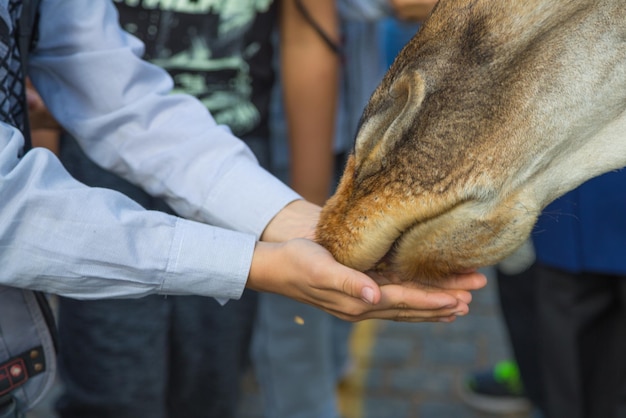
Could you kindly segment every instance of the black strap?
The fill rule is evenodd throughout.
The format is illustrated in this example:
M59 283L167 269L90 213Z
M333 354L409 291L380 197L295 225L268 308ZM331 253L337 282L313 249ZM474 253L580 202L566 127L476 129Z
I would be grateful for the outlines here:
M340 45L332 40L328 35L319 25L311 15L304 5L303 5L301 0L295 0L295 4L297 9L303 17L311 26L315 31L322 39L327 46L337 55L342 56L342 51Z
M0 364L0 396L4 396L10 394L10 392L26 383L30 378L46 371L46 365L44 353L42 346L37 346L7 360Z
M17 400L10 394L6 394L8 395L0 396L0 418L23 418L23 416L18 409Z
M49 330L53 346L55 352L59 352L59 344L57 331L55 319L54 314L50 305L47 297L45 293L40 291L33 291L34 295L39 307L43 317Z

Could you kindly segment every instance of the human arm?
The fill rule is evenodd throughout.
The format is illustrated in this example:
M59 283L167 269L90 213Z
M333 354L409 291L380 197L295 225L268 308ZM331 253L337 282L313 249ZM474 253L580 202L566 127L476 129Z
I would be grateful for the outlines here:
M133 297L155 294L195 294L225 298L238 298L245 284L256 238L252 235L234 232L186 220L159 212L147 211L123 195L111 190L88 187L72 179L55 157L45 149L33 149L21 159L17 157L22 145L22 137L16 129L0 124L0 195L4 196L0 216L0 264L3 268L0 284L33 289L78 298Z
M333 144L335 119L338 96L339 58L330 48L297 9L294 0L282 0L281 5L280 28L281 40L280 45L282 88L285 106L290 150L290 172L291 186L308 200L322 205L329 197L334 164ZM335 2L331 0L303 0L302 3L312 18L335 43L339 38Z
M156 195L164 196L174 208L188 218L219 226L207 226L127 206L129 201L111 192L87 188L71 180L51 155L40 149L31 150L23 160L16 159L21 147L19 133L7 127L2 144L4 168L2 180L3 212L1 239L6 243L15 243L15 252L3 252L11 272L10 283L77 297L133 296L154 293L189 293L237 298L245 285L255 242L271 218L287 204L300 197L259 167L251 152L225 128L216 125L204 106L191 97L170 95L171 80L166 73L140 60L141 43L120 31L114 8L107 2L91 3L43 0L42 5L41 41L31 55L31 77L52 113L82 144L94 160L128 178ZM172 253L165 250L177 247L179 242L196 244ZM80 265L85 275L65 271L71 265ZM221 289L220 281L230 281L226 289ZM21 255L19 248L28 248L27 257ZM125 274L130 285L120 276Z
M43 147L48 149L58 155L59 150L60 127L50 114L41 98L34 88L31 83L27 79L26 94L29 118L29 124L31 135L32 147Z
M58 132L61 128L58 123L50 113L41 98L28 79L27 78L26 89L26 98L28 109L29 121L30 129L33 131L38 131L42 130L49 131L54 131Z
M195 294L227 298L238 298L244 285L296 297L327 310L342 312L344 303L336 303L336 297L364 305L346 306L353 318L379 315L380 308L405 313L417 306L409 297L398 297L405 289L399 288L387 299L369 278L355 271L348 280L335 278L336 269L345 270L330 257L317 257L317 251L299 253L300 241L255 244L261 233L266 240L285 240L303 235L297 225L304 212L308 226L311 221L310 211L290 210L301 205L297 195L259 168L248 149L222 127L217 126L201 104L189 97L169 95L171 81L164 72L139 60L140 44L118 30L110 4L43 0L41 48L32 55L32 78L55 117L78 138L93 159L167 200L187 217L222 227L211 226L156 212L147 212L117 192L89 188L71 179L51 153L40 149L30 151L22 160L17 159L23 140L16 130L3 124L0 133L0 185L3 202L0 223L1 258L4 284L26 287L81 298L140 296L152 293L175 294ZM359 299L362 283L371 286L374 301L382 301L370 307ZM289 267L284 274L268 275L269 267L284 264ZM284 229L286 215L292 226Z
M394 13L397 18L407 21L422 22L427 18L438 1L439 0L388 0L390 3Z
M2 126L0 130L0 148L0 191L4 197L0 220L0 263L3 267L2 284L39 290L75 298L136 297L151 294L195 294L226 299L239 297L245 285L254 289L279 293L305 302L349 320L377 317L410 320L451 320L451 313L466 313L469 294L465 291L480 286L480 276L453 284L453 293L405 289L400 286L384 286L380 289L369 277L340 265L323 249L310 241L292 238L310 235L320 208L302 200L294 201L278 213L264 231L263 239L288 242L257 242L254 236L213 227L154 211L146 211L121 194L110 190L89 188L71 178L52 154L42 149L30 151L21 161L16 158L22 143L16 129ZM369 295L362 293L366 287L372 290ZM364 297L371 297L372 303L363 302Z
M166 72L142 60L143 46L137 39L120 30L116 10L109 2L86 3L78 1L43 0L39 44L31 54L30 73L32 80L55 119L78 141L89 157L102 166L140 186L151 194L166 199L176 212L188 218L223 227L247 232L259 236L267 223L281 208L298 196L260 167L250 150L225 127L217 125L202 103L190 96L171 94L172 81Z
M340 14L343 18L353 20L376 20L390 16L395 16L401 20L417 22L422 22L427 18L438 0L337 0Z

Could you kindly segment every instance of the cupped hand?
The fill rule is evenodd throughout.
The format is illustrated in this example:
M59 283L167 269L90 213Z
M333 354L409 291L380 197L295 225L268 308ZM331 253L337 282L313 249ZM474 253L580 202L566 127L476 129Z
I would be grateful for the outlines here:
M456 274L445 278L441 278L436 281L431 281L426 278L418 278L414 281L408 281L400 279L400 275L395 276L393 272L385 272L384 274L377 272L367 272L381 288L382 292L390 294L390 297L399 297L394 294L403 295L407 289L418 290L424 293L432 295L446 295L458 302L453 316L445 318L440 318L440 320L447 322L454 320L457 316L461 316L469 313L469 305L472 300L472 296L471 291L480 289L486 285L487 281L484 275L475 271ZM402 311L397 313L401 315Z
M376 318L410 322L439 321L450 322L457 316L467 314L471 297L469 291L485 286L486 280L483 275L476 273L461 275L450 280L444 288L424 288L411 286L404 284L383 283L380 287L374 279L383 280L374 273L368 275L339 264L326 249L308 239L294 239L281 243L258 242L254 253L247 286L255 290L280 294L321 309L347 321L356 321Z

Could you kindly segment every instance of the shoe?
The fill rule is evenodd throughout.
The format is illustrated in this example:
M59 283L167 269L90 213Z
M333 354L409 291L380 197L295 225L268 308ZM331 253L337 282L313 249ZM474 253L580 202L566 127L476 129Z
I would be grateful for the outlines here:
M473 373L466 377L460 385L459 394L462 400L467 404L477 410L494 414L505 414L528 413L532 410L532 405L525 395L518 368L516 363L511 361L502 361L489 370Z

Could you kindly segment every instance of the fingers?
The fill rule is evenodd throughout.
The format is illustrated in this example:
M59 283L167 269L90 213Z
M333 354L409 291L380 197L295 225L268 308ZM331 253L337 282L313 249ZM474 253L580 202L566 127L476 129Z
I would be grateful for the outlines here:
M357 298L370 305L374 305L379 303L381 298L381 291L378 285L369 277L346 267L340 266L345 269L344 275L338 276L339 278L340 285L334 287L342 290L343 293L354 298Z
M404 287L400 285L389 285L381 287L382 296L379 308L385 311L384 315L391 319L401 321L421 321L428 320L433 321L452 316L459 316L467 314L469 310L468 302L461 299L446 292Z
M343 295L343 299L339 298L337 301L329 302L325 309L334 315L351 322L367 319L385 319L408 322L451 322L458 316L466 315L469 311L468 303L444 291L410 288L400 285L386 285L379 288L381 296L379 302L373 305L356 298Z
M485 286L487 282L486 277L482 274L473 271L450 276L446 278L437 280L434 284L430 282L427 286L419 281L410 282L395 280L393 272L377 272L371 271L366 273L382 287L392 284L399 284L406 288L421 289L425 291L440 292L447 294L456 300L469 304L473 300L470 291L479 289Z
M459 273L445 278L434 280L428 280L428 278L417 278L413 281L408 281L402 278L403 276L397 272L391 271L367 271L366 273L380 285L384 285L393 283L405 285L411 287L451 289L477 290L485 286L487 282L486 277L482 274L475 271L471 271L463 273Z
M453 289L476 290L482 288L487 284L487 280L484 274L476 272L471 272L469 273L464 273L451 276L445 279L439 280L437 283L437 287L444 289Z
M391 4L397 17L401 19L420 22L427 18L432 10L437 1L435 0L391 0Z
M281 244L257 243L251 266L247 286L253 289L278 293L317 307L348 321L356 321L375 318L411 322L451 322L457 317L468 313L471 300L470 290L477 289L485 285L486 279L482 274L474 273L463 274L451 277L442 281L441 287L425 287L415 283L390 283L379 286L375 280L368 275L349 268L337 262L328 251L314 242L304 239L297 239Z
M454 290L450 291L446 291L444 292L452 296L456 299L465 303L468 304L472 301L472 295L471 293L467 291L457 290Z
M342 266L342 274L338 275L338 279L333 288L347 298L339 302L327 300L328 304L325 309L344 320L355 321L374 318L410 322L453 322L456 317L466 315L469 311L469 304L472 300L471 290L479 289L486 285L486 276L475 272L456 275L442 281L441 287L426 287L416 283L394 283L384 280L378 273L370 272L363 274ZM372 290L376 296L372 299L368 294Z
M468 306L464 304L460 304L452 308L444 308L437 310L429 310L409 309L404 307L388 308L383 309L367 307L363 301L362 306L356 310L346 309L345 305L338 309L324 309L328 312L346 321L355 322L370 319L377 319L398 321L405 322L452 322L459 316L463 316L469 312Z

